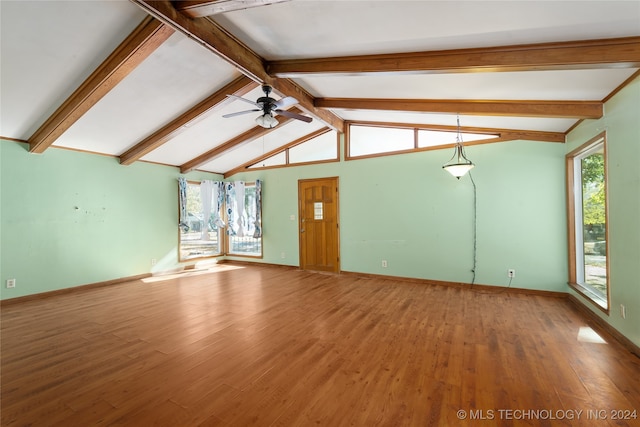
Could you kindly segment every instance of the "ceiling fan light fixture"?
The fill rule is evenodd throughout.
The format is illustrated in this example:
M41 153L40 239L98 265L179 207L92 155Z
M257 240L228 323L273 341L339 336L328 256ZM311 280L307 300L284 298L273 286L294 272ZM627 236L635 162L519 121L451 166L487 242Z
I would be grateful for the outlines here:
M454 154L450 160L444 165L442 167L453 176L459 179L476 166L465 156L462 143L462 138L460 128L459 116L457 119L457 136Z
M255 120L257 124L264 128L273 128L279 124L278 120L274 118L272 114L270 113L264 113L256 118L256 120Z
M311 118L298 113L299 110L289 111L285 109L298 103L296 98L289 96L276 100L268 95L272 92L271 86L263 85L262 89L266 96L258 98L255 102L237 95L229 94L226 96L235 100L241 100L255 107L253 109L225 114L221 117L228 118L256 112L262 112L255 120L258 125L264 128L271 129L282 123L273 116L276 114L284 116L288 119L294 119L309 123L313 120Z

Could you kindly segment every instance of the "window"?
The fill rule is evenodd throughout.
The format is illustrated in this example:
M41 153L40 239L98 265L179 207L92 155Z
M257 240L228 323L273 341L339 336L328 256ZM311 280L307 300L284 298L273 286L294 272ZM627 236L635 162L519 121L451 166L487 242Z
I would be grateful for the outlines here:
M458 135L454 132L437 131L427 130L418 130L418 147L420 148L456 144ZM495 139L497 135L489 134L461 133L462 140L466 143L476 141Z
M346 144L347 160L429 150L452 146L457 142L458 133L456 128L448 126L422 125L416 124L395 124L357 123L348 123L346 135ZM506 140L497 133L480 133L466 132L461 134L464 142L479 143L490 140L494 141Z
M179 235L179 260L182 261L199 258L216 256L221 254L222 249L219 222L221 211L215 211L216 201L211 202L211 212L208 218L204 218L201 186L201 182L196 182L186 181L186 208L185 217L181 219Z
M226 201L227 221L227 254L231 255L262 256L262 236L261 211L261 186L258 181L257 183L246 183L239 181L226 183L227 193Z
M249 169L259 169L273 167L281 167L295 165L321 163L339 161L339 135L328 128L322 128L286 145L279 152L260 159L256 162L248 166L242 166L236 170L242 171L245 167Z
M415 149L415 134L413 129L409 129L385 127L375 127L350 125L349 154L350 157L358 157L376 154L396 152Z
M262 257L261 191L262 185L260 180L253 183L212 181L192 182L179 178L179 200L180 216L179 239L179 261L186 261L201 258L226 255Z
M567 181L569 237L569 283L575 289L608 313L609 309L608 254L607 228L606 151L606 138L604 132L567 155Z

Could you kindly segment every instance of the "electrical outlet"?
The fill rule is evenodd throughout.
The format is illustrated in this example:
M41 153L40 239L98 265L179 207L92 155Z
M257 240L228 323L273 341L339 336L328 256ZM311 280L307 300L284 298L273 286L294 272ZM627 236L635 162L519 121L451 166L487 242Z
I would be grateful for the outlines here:
M387 268L388 266L387 260L382 260L381 263L382 268Z
M7 279L6 282L6 288L15 288L16 284L16 279Z
M515 269L508 269L508 277L510 278L514 278L515 276Z
M286 258L286 254L285 252L281 252L281 258L284 259Z
M153 258L155 259L151 259L151 265L154 266L157 264L157 259Z
M620 305L620 315L622 319L626 319L626 309L625 305L621 304Z

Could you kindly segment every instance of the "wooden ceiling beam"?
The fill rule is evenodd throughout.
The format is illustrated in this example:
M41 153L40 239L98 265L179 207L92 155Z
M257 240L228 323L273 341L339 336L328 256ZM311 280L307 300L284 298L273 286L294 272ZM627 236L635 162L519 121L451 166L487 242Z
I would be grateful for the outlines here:
M30 146L29 151L33 153L42 153L49 147L67 130L103 97L175 32L172 28L151 17L147 17L138 26L109 56L40 127L29 139Z
M170 0L131 0L152 15L193 39L235 67L246 76L260 84L269 84L282 95L296 97L303 110L313 115L337 131L342 132L344 124L342 120L332 112L316 108L310 95L300 96L307 92L294 82L275 79L266 72L263 59L258 55L233 37L222 28L207 18L192 18L176 10Z
M265 72L262 58L249 49L216 24L205 18L191 18L184 14L177 11L169 0L131 0L150 14L191 38L235 67L246 76L258 83L267 82L265 78L271 79Z
M538 131L526 130L503 130L499 136L505 140L524 140L545 142L562 143L566 143L566 137L565 133L561 132Z
M331 131L330 127L325 127L303 136L293 141L268 152L237 167L224 173L224 178L227 178L237 173L245 171L250 167L260 162L291 148Z
M243 10L278 3L290 1L291 0L179 0L181 1L174 0L173 3L176 10L192 18L208 16L239 10Z
M545 142L550 142L565 143L565 133L561 132L535 131L529 130L494 128L490 128L466 126L461 126L459 130L463 133L483 134L495 136L502 141L509 140L531 140ZM347 121L345 125L357 125L381 127L389 127L413 129L432 131L450 132L453 133L458 131L458 127L451 125L441 125L391 122L357 121Z
M257 126L221 144L180 166L181 173L185 174L196 169L205 164L229 150L242 144L256 139L272 132L277 128L295 119L283 116L276 116L275 118L280 123L273 128L264 128L260 126ZM296 113L301 113L302 111L296 108L292 108L290 111Z
M274 90L283 96L292 96L298 100L300 109L301 109L309 114L317 117L327 125L338 132L343 133L344 129L344 123L343 119L328 110L316 107L315 98L290 79L276 79L272 81L272 86Z
M208 97L192 108L188 111L137 144L122 154L119 159L121 164L125 165L129 165L133 163L181 133L191 124L195 123L213 111L222 107L232 101L227 95L233 94L241 97L256 87L258 84L243 75Z
M465 114L470 115L536 117L555 118L582 118L597 119L603 116L603 103L599 101L549 101L527 100L435 100L401 99L339 98L316 98L315 105L319 108L357 110L374 110Z
M390 72L419 73L528 71L609 68L629 68L640 67L640 37L626 37L621 38L506 46L496 47L386 54L289 60L271 61L266 64L267 70L271 76L283 78L297 77L307 74L325 74L332 73L356 75L369 73Z

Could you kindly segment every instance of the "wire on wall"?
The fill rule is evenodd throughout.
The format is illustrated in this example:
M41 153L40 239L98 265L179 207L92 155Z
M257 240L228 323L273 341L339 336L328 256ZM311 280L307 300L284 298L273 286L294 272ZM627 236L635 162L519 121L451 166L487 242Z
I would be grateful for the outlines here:
M473 187L473 257L472 276L471 287L475 284L476 277L477 259L477 188L474 180L472 176L471 172L469 172L469 176ZM489 294L493 294L500 293L507 291L511 286L513 278L514 277L510 277L507 287L497 292L493 291L489 291L485 292L473 289L477 292Z
M471 172L469 172L469 176L473 187L473 256L472 273L472 277L471 286L473 286L475 282L476 278L477 254L477 188L474 180L472 176Z

